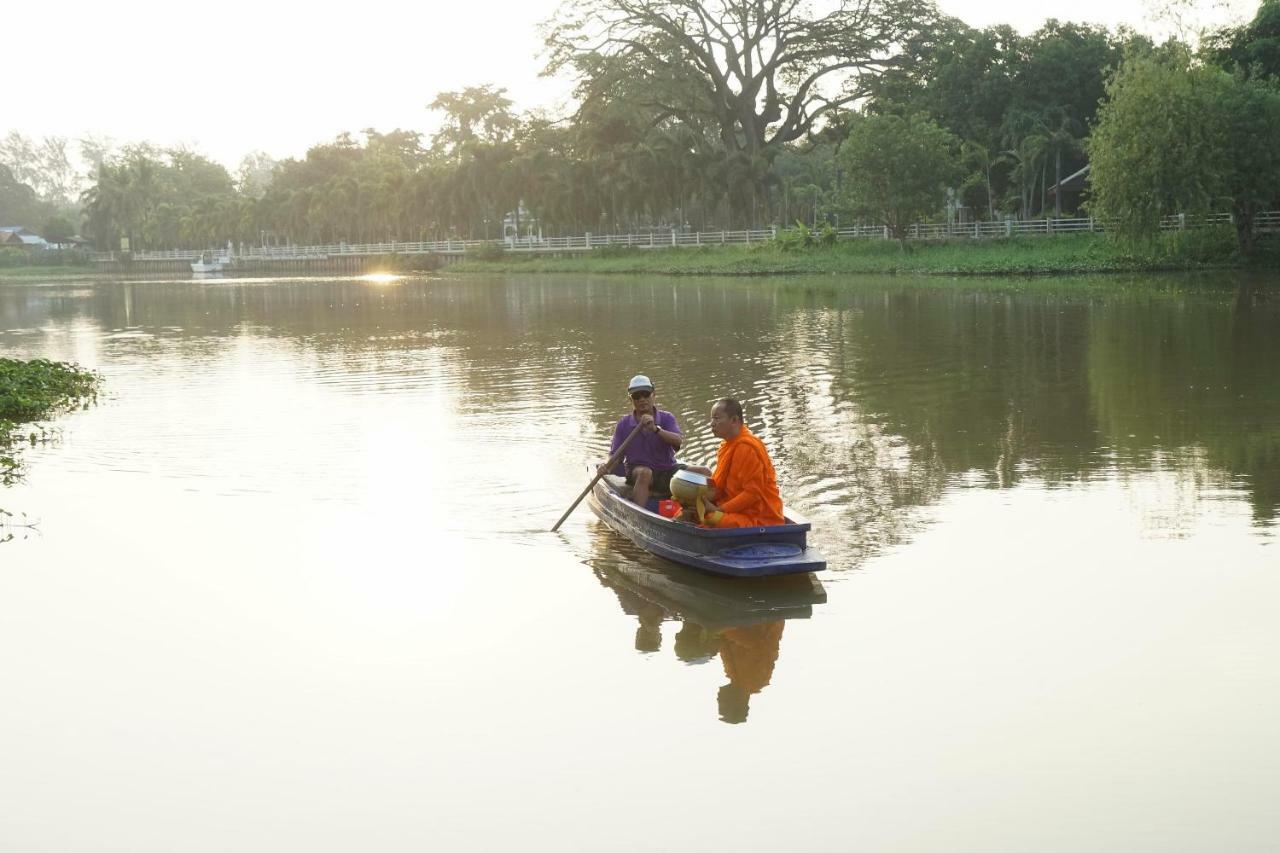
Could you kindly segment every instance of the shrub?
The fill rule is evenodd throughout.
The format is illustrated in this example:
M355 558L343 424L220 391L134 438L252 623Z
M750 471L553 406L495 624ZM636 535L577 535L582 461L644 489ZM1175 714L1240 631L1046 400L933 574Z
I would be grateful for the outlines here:
M35 266L85 266L89 264L89 258L86 252L76 249L31 250L15 248L0 249L0 268L9 268Z
M799 251L817 247L825 248L835 245L837 237L837 230L827 223L823 223L815 229L811 229L801 221L797 221L795 227L779 230L774 238L770 242L771 246L783 252Z
M804 223L797 221L795 227L778 230L771 242L776 249L785 252L791 252L805 250L814 244L814 234Z
M607 245L593 247L592 252L594 256L606 258L623 257L638 254L640 250L638 248L624 244L605 244Z
M504 259L506 252L505 248L501 242L488 242L466 250L466 258L481 261L498 261Z

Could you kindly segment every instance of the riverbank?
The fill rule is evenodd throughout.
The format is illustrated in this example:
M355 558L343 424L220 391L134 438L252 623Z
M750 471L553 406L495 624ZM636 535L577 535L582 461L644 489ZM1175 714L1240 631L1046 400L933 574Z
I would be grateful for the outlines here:
M59 280L89 278L101 275L100 271L89 265L43 265L39 266L0 267L0 283L11 282L29 282L55 278Z
M1280 268L1280 240L1273 236L1260 241L1258 255L1244 260L1236 253L1234 235L1227 230L1172 232L1144 247L1127 246L1099 233L984 240L900 243L880 240L851 240L831 246L788 250L775 240L749 246L712 246L672 249L606 247L584 254L549 257L512 254L496 259L462 259L449 267L451 272L594 273L693 275L893 274L1003 276L1227 269Z

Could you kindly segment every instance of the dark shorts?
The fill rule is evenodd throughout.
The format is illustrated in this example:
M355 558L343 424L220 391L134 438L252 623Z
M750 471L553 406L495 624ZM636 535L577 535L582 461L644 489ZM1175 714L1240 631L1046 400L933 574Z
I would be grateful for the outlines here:
M670 479L680 468L679 466L675 468L664 470L654 470L650 491L652 495L670 495ZM634 486L635 480L633 472L628 470L626 477L626 481L628 485Z

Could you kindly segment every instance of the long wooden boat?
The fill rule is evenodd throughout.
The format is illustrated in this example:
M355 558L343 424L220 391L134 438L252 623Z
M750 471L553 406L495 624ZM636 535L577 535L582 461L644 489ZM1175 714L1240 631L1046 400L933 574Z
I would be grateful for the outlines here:
M788 510L785 514L788 524L747 528L709 529L669 519L636 504L622 495L610 477L603 477L594 485L590 497L592 510L613 529L647 551L681 564L726 577L753 578L820 571L826 568L825 558L807 546L808 521Z

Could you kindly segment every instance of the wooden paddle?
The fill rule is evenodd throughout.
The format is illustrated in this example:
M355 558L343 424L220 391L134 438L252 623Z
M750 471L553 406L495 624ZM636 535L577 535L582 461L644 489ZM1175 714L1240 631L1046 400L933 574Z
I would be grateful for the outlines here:
M636 426L602 468L595 475L583 491L564 513L551 529L554 533L562 523L572 512L593 487L600 478L613 469L622 457L625 450L634 437L638 434L643 426L643 422L638 422ZM655 424L657 411L655 407Z

